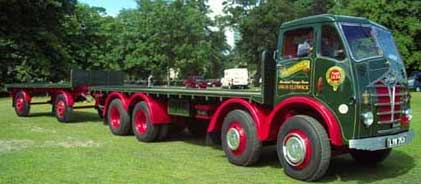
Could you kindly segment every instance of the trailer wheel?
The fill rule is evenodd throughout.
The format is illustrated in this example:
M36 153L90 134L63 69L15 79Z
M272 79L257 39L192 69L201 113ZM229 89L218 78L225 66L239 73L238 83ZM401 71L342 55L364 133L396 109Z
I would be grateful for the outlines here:
M150 112L146 103L144 102L138 102L134 108L132 115L132 128L135 135L138 140L144 142L151 142L157 140L158 136L160 132L160 127L157 125L152 124L151 120L150 119Z
M315 119L309 116L301 115L297 115L286 121L281 127L278 134L277 145L277 149L278 157L285 173L290 176L299 180L312 181L319 179L325 174L330 164L331 152L330 144L328 136L322 125Z
M114 135L118 135L122 136L125 135L129 135L131 130L130 127L130 118L128 114L124 108L122 103L119 99L116 99L112 100L108 108L107 113L107 120L111 131Z
M24 95L23 92L19 92L15 95L14 104L14 108L17 115L21 117L26 116L28 116L30 111L30 105L28 101L26 100Z
M73 111L72 107L69 107L67 103L63 94L60 94L56 96L54 104L55 115L58 121L63 122L69 122L71 119L72 111Z
M352 149L351 148L350 153L354 160L355 160L361 164L368 165L375 165L385 160L390 154L392 149L387 149L374 151L358 150Z
M246 111L240 110L234 110L229 112L225 118L223 123L221 135L222 145L224 151L229 161L234 164L239 165L245 166L253 164L257 162L260 156L262 147L262 143L258 140L257 136L257 132L255 127L253 118Z

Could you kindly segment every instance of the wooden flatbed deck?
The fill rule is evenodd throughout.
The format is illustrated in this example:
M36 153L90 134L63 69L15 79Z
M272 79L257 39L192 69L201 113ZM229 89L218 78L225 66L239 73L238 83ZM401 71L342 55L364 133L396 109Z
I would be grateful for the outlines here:
M65 89L69 89L73 88L72 84L67 82L65 83L21 83L5 84L6 91L8 89L14 88L25 89L49 89L56 88Z
M189 97L193 98L197 97L214 98L242 98L246 99L260 103L262 102L262 95L260 89L233 89L211 88L204 89L194 88L176 87L154 86L150 88L145 86L137 85L124 85L120 86L96 86L88 88L92 92L107 92L105 93L116 91L124 92L129 94L139 92L148 94L163 95L170 96Z

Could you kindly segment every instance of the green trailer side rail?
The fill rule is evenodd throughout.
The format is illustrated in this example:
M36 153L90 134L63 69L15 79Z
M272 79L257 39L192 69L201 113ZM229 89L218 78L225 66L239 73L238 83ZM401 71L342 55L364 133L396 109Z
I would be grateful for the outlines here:
M130 94L139 92L140 93L151 94L159 96L166 96L168 97L173 96L194 98L198 97L213 98L220 98L221 100L224 98L241 98L258 103L262 103L262 95L260 89L240 89L236 90L232 89L202 89L179 87L159 87L155 86L151 88L148 88L144 86L128 85L122 86L94 86L89 88L91 93L107 93L115 91L122 92Z
M65 82L63 83L17 83L5 84L5 87L6 91L7 91L14 88L29 89L38 89L42 88L49 89L55 88L66 89L71 89L74 87L70 84L72 83Z
M57 82L58 83L49 82L29 83L31 82L23 83L19 83L5 84L5 91L9 91L13 89L26 89L30 90L37 89L73 89L80 86L84 86L107 85L122 85L124 80L124 73L119 71L100 71L94 70L90 71L84 70L74 69L70 71L67 79L65 81Z

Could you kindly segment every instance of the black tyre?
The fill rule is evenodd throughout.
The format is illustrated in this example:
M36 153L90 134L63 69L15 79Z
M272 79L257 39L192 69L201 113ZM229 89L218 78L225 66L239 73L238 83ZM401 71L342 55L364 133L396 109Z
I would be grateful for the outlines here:
M122 103L119 99L115 99L113 100L112 100L107 110L107 118L106 118L110 129L113 134L122 136L125 135L129 135L131 132L130 118L128 113L127 112L124 108Z
M139 102L134 108L134 109L132 113L132 128L135 135L138 140L144 142L149 142L156 141L158 138L160 131L160 127L161 126L152 124L150 117L150 112L146 103L144 102Z
M157 140L163 140L167 138L169 133L169 125L167 124L163 124L159 126L159 131Z
M26 98L25 97L23 92L19 92L15 95L14 102L14 108L17 115L21 117L28 116L30 111L30 105Z
M187 120L186 124L187 128L191 134L195 137L201 138L199 137L205 137L207 133L208 123L208 122L201 120L199 120L191 118Z
M351 149L350 152L351 156L358 162L365 165L375 165L385 160L390 154L392 149L388 149L373 151L359 150Z
M257 162L260 156L262 148L262 143L258 139L254 121L248 112L241 110L233 110L227 114L224 120L221 133L222 146L225 153L229 161L234 164L244 166L251 165Z
M54 104L55 115L58 121L64 123L69 122L71 121L71 117L73 112L73 108L68 105L65 96L62 94L60 94L56 96Z
M277 151L280 162L286 174L296 179L307 181L313 181L321 178L327 171L330 163L331 155L331 149L328 136L322 125L315 119L311 117L303 115L297 115L286 121L281 127L278 134L277 143Z

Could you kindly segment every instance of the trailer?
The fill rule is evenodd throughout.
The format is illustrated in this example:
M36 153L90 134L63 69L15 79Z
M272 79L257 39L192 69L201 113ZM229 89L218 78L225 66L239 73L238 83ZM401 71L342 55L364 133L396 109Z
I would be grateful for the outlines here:
M72 114L74 109L92 108L96 106L74 106L75 103L87 100L89 93L88 89L90 86L101 85L122 85L124 74L121 72L99 71L87 71L74 69L70 71L68 76L68 80L66 81L55 83L44 82L34 83L26 83L6 84L5 87L9 93L13 100L11 105L14 107L15 111L18 116L30 116L30 107L34 105L51 104L52 106L52 113L54 113L58 121L63 122L67 122L71 121ZM31 97L38 96L46 96L50 96L50 100L42 102L33 102ZM103 114L99 111L99 115Z
M407 144L413 139L414 133L409 129L412 116L407 79L404 66L390 31L386 28L365 18L331 15L319 15L299 19L284 23L280 27L277 47L275 52L262 52L261 68L262 83L260 88L240 89L202 89L178 87L158 86L149 87L132 85L97 85L89 87L89 92L96 100L95 106L100 112L111 132L116 135L127 135L134 133L138 140L144 142L159 141L165 139L171 125L182 125L195 135L206 135L211 142L220 142L228 161L236 165L245 166L255 164L259 160L263 147L267 145L276 145L278 157L284 172L295 179L310 181L318 180L326 173L332 157L338 154L350 153L356 161L365 164L377 164L387 158L393 148ZM21 99L25 99L25 94L19 95L16 89L12 94L16 102Z

